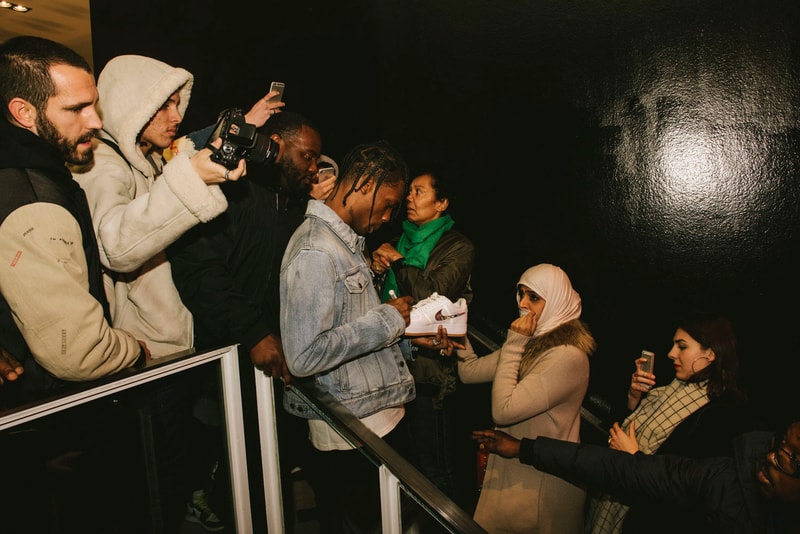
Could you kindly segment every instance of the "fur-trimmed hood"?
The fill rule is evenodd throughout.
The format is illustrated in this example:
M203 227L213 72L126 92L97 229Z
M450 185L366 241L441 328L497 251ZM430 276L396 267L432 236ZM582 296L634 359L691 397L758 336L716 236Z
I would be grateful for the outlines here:
M540 336L533 337L528 343L526 347L525 353L534 356L539 354L554 347L562 345L571 345L576 347L590 356L596 351L596 342L587 325L581 319L576 319L565 323L553 330Z
M142 154L138 147L138 135L171 95L177 91L180 95L179 110L182 116L188 107L194 77L185 69L171 66L153 58L136 55L121 55L110 60L99 75L97 85L99 96L98 110L103 121L103 137L110 137L117 144L129 163L146 176L151 176L153 172L150 165Z
M590 356L596 351L596 342L587 325L579 319L574 319L542 335L531 338L526 345L520 365L520 377L524 374L531 362L539 355L557 346L568 345L574 346Z

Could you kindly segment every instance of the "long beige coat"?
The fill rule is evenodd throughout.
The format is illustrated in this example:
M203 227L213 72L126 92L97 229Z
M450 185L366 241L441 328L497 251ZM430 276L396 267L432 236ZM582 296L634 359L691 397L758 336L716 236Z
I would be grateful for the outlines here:
M492 382L492 415L497 428L517 438L544 436L578 442L580 427L580 407L588 387L589 375L588 353L594 349L594 342L589 332L580 321L574 320L543 336L549 336L557 343L570 339L567 344L555 344L541 353L522 377L517 377L523 352L530 338L509 330L507 338L501 349L479 359L471 347L459 353L459 377L466 383ZM489 459L483 485L473 518L490 533L545 533L564 534L579 533L582 528L585 494L584 490L554 476L540 472L531 466L521 464L518 459L508 459L492 454Z

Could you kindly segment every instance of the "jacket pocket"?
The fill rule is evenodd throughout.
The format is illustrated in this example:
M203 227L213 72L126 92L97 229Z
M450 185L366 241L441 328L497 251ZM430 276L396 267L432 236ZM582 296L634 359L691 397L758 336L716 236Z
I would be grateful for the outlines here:
M371 277L367 276L363 271L359 270L345 277L344 284L350 294L363 294L365 290L372 285Z

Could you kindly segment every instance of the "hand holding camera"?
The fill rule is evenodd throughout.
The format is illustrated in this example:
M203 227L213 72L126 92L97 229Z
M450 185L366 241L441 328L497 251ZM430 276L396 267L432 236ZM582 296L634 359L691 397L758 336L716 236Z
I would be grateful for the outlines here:
M203 148L194 155L190 160L197 173L207 185L220 184L229 181L236 181L246 175L246 159L240 159L237 163L236 167L232 169L225 167L212 159L213 153L211 148ZM222 139L218 139L213 142L214 148L219 149L222 143Z
M279 145L267 136L258 133L255 125L246 123L241 110L236 108L232 108L221 112L216 126L206 147L212 151L211 160L224 166L230 170L236 169L242 159L257 163L272 164L278 155ZM216 140L221 140L221 144L217 144Z

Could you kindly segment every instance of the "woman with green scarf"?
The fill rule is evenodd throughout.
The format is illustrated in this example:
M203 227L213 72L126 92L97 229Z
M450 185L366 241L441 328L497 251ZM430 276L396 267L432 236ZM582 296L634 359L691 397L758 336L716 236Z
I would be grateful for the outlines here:
M454 302L463 297L469 303L472 297L470 280L475 254L474 245L468 238L454 229L454 219L446 212L449 207L450 197L446 175L439 171L420 174L411 182L406 201L407 219L402 222L402 235L391 243L384 243L372 253L372 270L383 280L382 301L388 300L392 290L398 295L412 295L417 302L429 297L434 292L447 297ZM410 432L411 462L447 495L454 499L454 483L448 442L450 431L450 417L447 399L455 390L457 380L456 359L452 352L463 345L445 335L409 337L404 340L409 367L415 379L417 391L416 399L406 406L406 425Z

